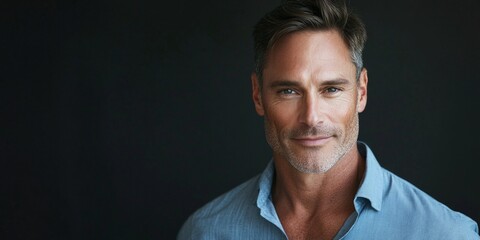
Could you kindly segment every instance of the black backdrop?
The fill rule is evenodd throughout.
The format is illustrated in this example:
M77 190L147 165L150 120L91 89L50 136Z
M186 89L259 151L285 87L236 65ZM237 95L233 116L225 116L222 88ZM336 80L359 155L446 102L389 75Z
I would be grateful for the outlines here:
M209 200L260 172L270 158L270 151L264 140L262 119L256 116L250 97L250 73L253 64L251 30L256 21L278 1L133 1L19 1L1 2L1 52L0 205L0 239L173 239L186 217ZM365 51L365 62L369 72L369 100L366 112L361 114L361 139L369 144L383 165L454 209L480 221L480 202L478 164L479 108L479 18L477 0L469 0L453 3L449 1L369 1L350 1L366 23L369 37Z

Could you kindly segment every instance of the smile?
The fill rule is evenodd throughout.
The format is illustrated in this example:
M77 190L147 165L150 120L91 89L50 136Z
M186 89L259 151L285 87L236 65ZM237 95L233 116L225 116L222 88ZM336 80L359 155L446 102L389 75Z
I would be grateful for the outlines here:
M296 138L292 138L293 141L303 146L309 147L313 147L325 145L332 137L333 136L319 136L317 137L306 137Z

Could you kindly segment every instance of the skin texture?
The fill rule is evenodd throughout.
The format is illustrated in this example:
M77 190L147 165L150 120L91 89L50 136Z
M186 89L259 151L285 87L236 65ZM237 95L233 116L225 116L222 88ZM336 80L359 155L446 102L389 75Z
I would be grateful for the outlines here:
M356 66L352 63L348 47L336 30L304 31L292 33L283 37L268 51L263 76L261 87L256 75L252 74L253 99L257 113L264 117L266 138L273 151L276 170L276 175L272 191L274 204L283 226L290 239L330 239L334 237L346 219L353 211L353 198L364 173L364 161L358 152L356 144L359 129L358 114L364 110L367 102L367 73L364 68L357 82L355 75Z

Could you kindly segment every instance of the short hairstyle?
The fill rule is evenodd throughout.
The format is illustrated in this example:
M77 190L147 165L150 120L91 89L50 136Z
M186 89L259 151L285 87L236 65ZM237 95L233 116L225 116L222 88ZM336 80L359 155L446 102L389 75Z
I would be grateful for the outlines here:
M261 82L265 63L268 52L279 39L288 34L299 31L306 30L337 30L348 47L351 54L351 58L356 67L356 76L358 81L363 66L362 53L367 37L365 26L359 17L353 13L346 5L344 1L326 0L286 0L280 5L262 17L259 22L255 25L253 33L255 57L255 72Z

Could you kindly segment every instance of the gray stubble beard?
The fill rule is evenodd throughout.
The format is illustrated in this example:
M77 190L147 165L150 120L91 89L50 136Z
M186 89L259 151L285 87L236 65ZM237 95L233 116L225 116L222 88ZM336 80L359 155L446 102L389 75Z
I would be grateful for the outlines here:
M355 146L358 137L359 129L359 118L357 112L344 133L340 129L333 127L328 129L335 132L336 138L340 138L348 132L352 133L346 137L344 142L336 146L335 147L329 156L323 156L319 160L315 153L305 158L300 159L300 157L291 151L286 145L281 143L278 137L273 133L275 130L270 128L268 121L265 119L265 132L267 141L274 153L278 153L286 158L290 165L302 173L319 174L325 173L329 170ZM325 129L325 127L320 127L320 129ZM281 145L284 145L282 149ZM317 149L313 151L319 150Z

